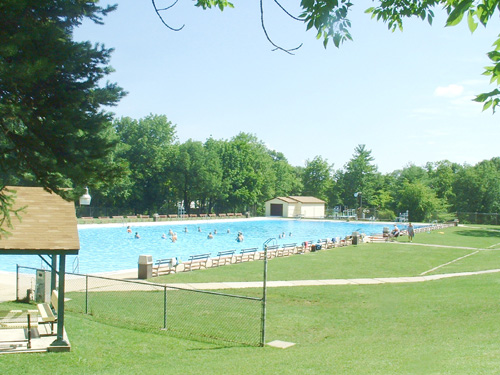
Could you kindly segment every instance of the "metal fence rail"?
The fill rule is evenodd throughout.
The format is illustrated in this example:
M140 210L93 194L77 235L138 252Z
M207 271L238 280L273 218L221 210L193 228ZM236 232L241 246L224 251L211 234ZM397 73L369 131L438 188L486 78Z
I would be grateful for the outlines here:
M158 284L71 273L67 273L65 283L66 311L92 315L95 319L109 324L152 332L166 332L175 336L212 341L224 341L257 346L262 345L262 298L234 295L209 291L185 289ZM17 279L17 299L23 299L28 291L36 285L36 268L18 266ZM50 280L50 271L46 270L45 280Z

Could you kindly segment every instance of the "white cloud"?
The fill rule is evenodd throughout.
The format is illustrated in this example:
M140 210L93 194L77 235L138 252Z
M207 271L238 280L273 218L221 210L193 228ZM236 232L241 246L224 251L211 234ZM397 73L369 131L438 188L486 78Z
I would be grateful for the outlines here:
M434 94L436 96L441 97L445 97L449 98L456 97L460 96L463 92L464 91L464 87L460 85L455 84L451 84L445 87L439 86L435 89Z

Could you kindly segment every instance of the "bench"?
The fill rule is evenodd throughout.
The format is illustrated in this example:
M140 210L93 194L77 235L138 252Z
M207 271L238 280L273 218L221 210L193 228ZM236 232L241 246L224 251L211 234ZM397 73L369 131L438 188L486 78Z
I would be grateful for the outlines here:
M54 332L53 330L55 321L56 323L57 321L58 295L58 292L54 289L51 294L51 299L50 303L42 303L37 305L38 311L40 315L41 319L43 323L41 324L45 324L49 323L51 326L51 336Z
M31 347L31 341L32 329L38 327L38 310L11 310L9 311L0 311L0 329L26 329L27 335L27 348L30 349Z
M207 217L207 214L199 214L200 217Z
M236 214L232 213L227 213L228 218L229 217L232 217Z
M172 273L172 272L176 273L176 265L173 265L172 258L165 258L167 259L162 259L156 260L152 271L152 276L155 277Z
M176 218L179 216L176 214L170 214L169 213L168 218Z
M93 217L81 217L81 219L88 220L93 220Z
M136 219L139 217L136 215L127 215L126 218L129 219Z
M189 217L192 218L196 218L199 216L196 214L189 214Z
M191 255L188 260L187 262L183 263L184 267L184 271L190 271L196 269L206 268L206 265L208 260L210 256L210 252L205 254Z
M283 252L283 256L288 256L292 255L296 253L297 244L296 243L293 243L289 244L283 244L282 248Z
M242 213L235 213L235 216L240 217L244 216L243 215Z
M209 217L215 217L218 215L214 214L208 214Z
M248 249L242 249L239 254L236 255L236 263L248 261L251 261L255 259L255 255L258 249L256 248L250 248Z
M226 251L221 251L217 253L217 258L213 258L212 261L212 267L217 267L221 265L231 264L233 256L236 251L237 250L228 250Z

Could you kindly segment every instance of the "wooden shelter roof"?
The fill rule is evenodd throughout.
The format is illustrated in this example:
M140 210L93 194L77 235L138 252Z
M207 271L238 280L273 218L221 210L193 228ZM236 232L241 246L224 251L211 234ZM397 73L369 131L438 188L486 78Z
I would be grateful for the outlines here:
M322 204L326 203L325 201L315 197L311 196L290 196L288 197L295 200L298 202L305 204Z
M12 234L0 238L0 254L78 254L80 248L74 203L66 201L58 195L50 193L39 187L6 187L9 191L14 191L16 196L13 208L17 209L25 207L20 213L21 221L15 215L11 215L13 228L4 228Z
M313 204L325 204L326 202L318 198L311 196L290 196L286 197L277 197L273 199L278 199L283 201L287 203L292 203Z

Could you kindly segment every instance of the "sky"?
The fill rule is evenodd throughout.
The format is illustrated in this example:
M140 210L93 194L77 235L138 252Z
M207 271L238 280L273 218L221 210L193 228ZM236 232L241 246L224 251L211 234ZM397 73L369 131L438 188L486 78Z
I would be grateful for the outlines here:
M376 21L363 12L372 2L356 2L350 15L352 40L337 48L332 43L326 50L313 30L306 31L304 24L287 17L272 0L263 0L266 30L275 43L288 49L303 44L293 55L273 50L261 28L259 1L234 1L235 8L222 11L196 9L193 1L181 0L172 8L162 13L164 19L172 27L186 26L180 31L172 31L165 27L156 15L150 0L120 0L118 10L108 15L101 26L87 21L75 31L75 39L103 43L106 47L115 49L110 64L116 71L107 78L129 92L112 111L119 117L127 116L138 120L150 114L165 115L175 125L179 142L191 139L204 142L209 137L228 140L241 132L253 134L269 148L283 153L292 166L305 166L306 161L320 156L339 170L351 159L357 145L364 144L369 149L380 172L388 173L411 164L419 166L443 160L472 165L482 160L500 156L497 145L500 138L499 116L482 110L482 104L471 101L475 95L493 90L488 77L482 75L485 66L490 65L487 53L496 39L499 22L491 22L487 28L480 26L472 35L464 21L456 27L445 27L445 14L438 9L432 26L420 20L407 20L402 31L390 32L384 23ZM282 3L293 14L300 14L297 0ZM170 6L171 1L155 0L159 8Z

